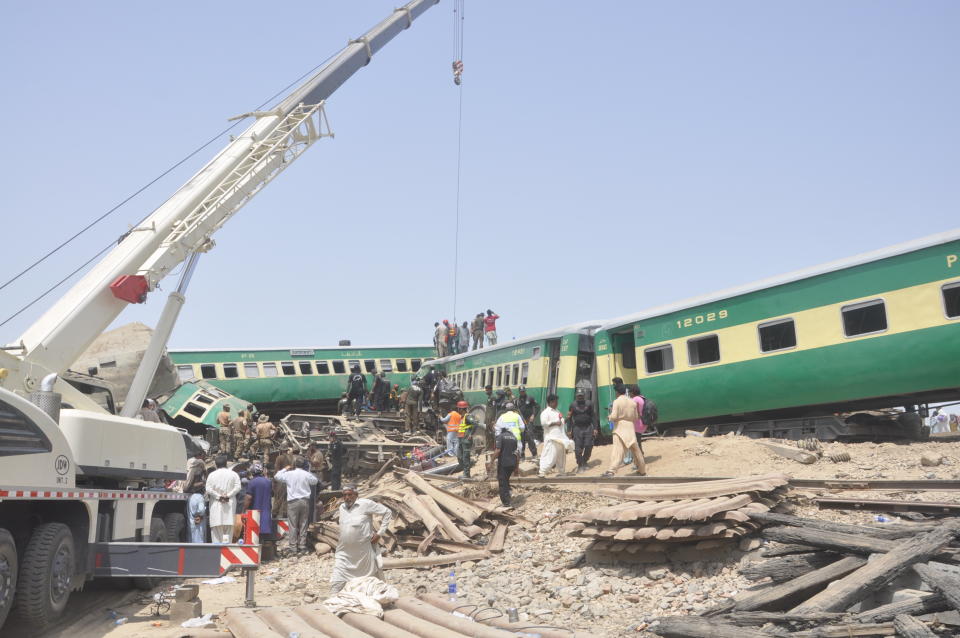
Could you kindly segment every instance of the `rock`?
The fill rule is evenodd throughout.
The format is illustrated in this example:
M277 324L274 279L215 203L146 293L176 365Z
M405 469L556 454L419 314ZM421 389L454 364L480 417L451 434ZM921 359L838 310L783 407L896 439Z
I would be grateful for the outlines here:
M668 570L661 568L656 569L649 569L646 575L648 579L654 580L658 580L662 579L667 576Z
M938 454L934 452L924 452L921 456L920 462L922 466L929 467L933 467L938 466L942 463L943 459L942 455Z
M314 549L315 553L319 556L329 553L333 548L328 544L323 542L319 542L314 545Z
M742 538L739 543L739 549L746 552L748 551L752 551L760 547L762 543L761 539L755 538Z
M564 572L564 578L568 580L575 580L581 573L581 569L569 569Z

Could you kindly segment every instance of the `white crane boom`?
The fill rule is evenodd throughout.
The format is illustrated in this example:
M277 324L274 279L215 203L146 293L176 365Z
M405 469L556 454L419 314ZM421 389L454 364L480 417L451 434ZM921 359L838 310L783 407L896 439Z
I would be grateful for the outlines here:
M0 386L20 391L33 391L38 379L51 372L63 372L115 319L130 302L140 302L174 268L192 253L208 251L213 245L212 234L231 218L246 202L320 137L332 135L326 122L323 101L368 62L377 51L439 0L412 0L338 53L331 61L269 111L246 114L256 118L252 124L132 231L19 338L24 350L18 358L0 351L0 364L7 372L0 375Z

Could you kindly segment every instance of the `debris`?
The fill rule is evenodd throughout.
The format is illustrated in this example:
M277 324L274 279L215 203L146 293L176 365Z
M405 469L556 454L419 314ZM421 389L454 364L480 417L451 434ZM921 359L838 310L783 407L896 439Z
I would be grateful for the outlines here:
M770 450L780 456L791 459L804 464L814 464L818 459L817 455L793 447L758 441L757 444Z
M929 467L933 467L941 465L943 458L940 454L933 452L928 452L922 453L920 460L922 466Z
M194 628L198 629L205 628L215 628L216 626L212 619L213 615L212 613L190 619L180 623L180 626L186 628Z
M201 581L202 584L211 585L219 585L223 584L236 582L235 578L231 576L222 576L222 577L211 579Z

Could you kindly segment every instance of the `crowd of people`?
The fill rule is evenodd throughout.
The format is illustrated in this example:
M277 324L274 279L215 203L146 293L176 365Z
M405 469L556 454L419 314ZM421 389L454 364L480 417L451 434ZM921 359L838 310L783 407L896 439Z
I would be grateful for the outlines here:
M464 353L484 347L484 341L488 346L497 345L497 332L496 321L501 317L489 309L484 313L477 313L472 322L463 321L461 325L457 325L456 321L451 322L446 319L434 323L434 336L433 341L438 357Z

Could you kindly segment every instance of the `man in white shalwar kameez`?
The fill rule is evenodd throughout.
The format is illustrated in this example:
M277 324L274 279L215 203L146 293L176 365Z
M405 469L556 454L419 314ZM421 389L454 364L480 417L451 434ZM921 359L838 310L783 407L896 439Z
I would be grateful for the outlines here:
M544 477L547 471L555 467L558 475L565 474L565 464L568 448L572 446L572 441L565 435L564 420L562 415L557 409L558 397L554 393L547 396L547 407L540 413L540 422L544 431L544 445L539 464L539 476Z
M206 483L206 492L209 503L209 521L211 533L211 543L226 544L231 543L234 526L234 518L236 506L235 497L241 489L241 483L239 475L226 467L227 461L226 455L218 455L215 461L217 469L208 476Z
M344 503L339 507L339 523L340 533L331 580L331 593L338 593L350 579L369 576L374 576L383 580L380 559L380 549L378 543L382 534L386 531L393 515L390 509L371 500L358 498L356 487L347 485L343 490ZM381 515L382 519L378 531L373 531L373 515Z

